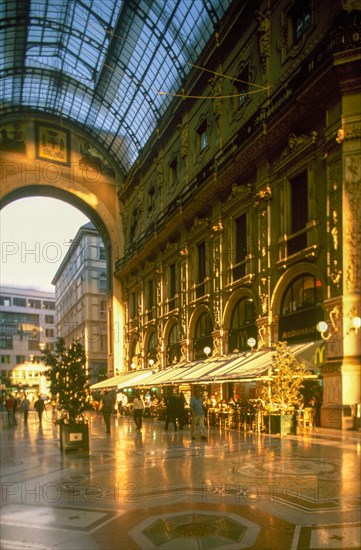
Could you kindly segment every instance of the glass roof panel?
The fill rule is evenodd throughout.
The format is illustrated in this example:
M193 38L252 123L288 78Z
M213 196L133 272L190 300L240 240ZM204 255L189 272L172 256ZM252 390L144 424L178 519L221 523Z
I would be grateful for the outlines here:
M214 35L218 22L228 8L232 0L74 0L29 0L25 2L3 0L0 4L0 98L3 112L34 109L63 117L75 122L87 132L100 140L126 173L134 162L172 100L172 93L177 92L210 38Z

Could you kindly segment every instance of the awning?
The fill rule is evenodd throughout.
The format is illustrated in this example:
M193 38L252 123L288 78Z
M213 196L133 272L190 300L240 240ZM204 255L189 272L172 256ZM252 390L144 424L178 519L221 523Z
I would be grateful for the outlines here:
M203 383L234 381L255 381L264 375L273 364L274 349L267 349L269 350L251 352L240 355L229 360L215 372L203 377ZM304 363L308 370L317 370L323 360L323 348L324 344L322 340L321 342L311 342L289 346L290 351L300 362Z
M122 374L115 376L94 384L89 387L91 391L95 390L116 389L120 389L136 385L148 377L152 375L152 370L138 370L131 372Z
M259 379L272 366L275 349L268 349L264 351L262 349L258 351L234 354L217 358L211 358L201 361L186 363L181 363L163 370L144 379L139 385L144 386L172 385L202 383L242 381L253 381ZM295 356L299 360L303 362L308 370L312 370L318 372L318 367L323 363L323 357L324 341L318 341L299 344L289 346L290 350Z
M152 386L165 385L171 385L175 383L179 378L183 376L185 372L189 369L191 365L195 367L199 366L203 363L201 362L191 363L180 363L174 366L167 368L156 373L151 376L143 381L142 385L148 387Z

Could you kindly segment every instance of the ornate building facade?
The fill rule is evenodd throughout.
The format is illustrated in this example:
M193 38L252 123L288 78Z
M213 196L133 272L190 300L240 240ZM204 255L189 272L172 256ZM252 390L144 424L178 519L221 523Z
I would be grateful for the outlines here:
M360 169L360 81L358 71L360 45L357 30L361 21L359 12L342 10L326 2L275 2L266 10L255 12L250 8L239 15L236 3L202 62L208 70L196 71L185 88L184 97L160 131L157 140L127 177L118 194L124 218L124 255L116 264L115 274L121 281L126 323L124 346L125 365L147 366L150 358L162 369L175 363L205 359L204 347L210 347L212 356L226 356L232 352L249 350L248 338L255 338L259 349L281 340L291 343L321 340L318 359L323 375L323 424L343 425L344 406L360 402L360 333L356 332L360 310L360 223L358 214L361 202ZM316 327L321 320L329 324L328 332L321 332Z
M245 352L249 338L255 338L255 349L267 349L280 340L295 343L320 341L319 364L323 380L323 425L345 427L350 407L361 403L361 349L359 325L361 306L360 154L361 150L360 54L361 14L352 1L302 0L249 1L207 2L194 4L207 10L208 24L201 29L196 18L188 38L192 46L175 55L178 44L174 30L172 48L166 31L156 34L157 25L139 11L143 26L161 43L153 57L165 56L152 75L163 74L167 62L180 76L175 88L171 78L159 87L146 89L149 64L135 86L132 102L122 88L115 92L125 73L128 93L135 74L116 69L117 58L131 66L136 61L127 52L136 42L134 35L122 48L117 42L105 58L112 71L99 71L85 93L73 74L62 73L60 86L46 94L47 101L32 106L25 92L20 96L12 86L2 109L2 204L30 195L49 195L71 202L89 216L102 236L109 269L107 308L108 329L108 376L118 369L145 368L151 359L160 370L181 363ZM124 134L115 134L114 125L129 115L142 117L137 127L124 124ZM10 55L4 78L17 82L19 71ZM48 75L39 68L30 73L33 80L43 78L43 94L48 88ZM143 93L149 109L145 112L137 94ZM69 108L64 90L76 98ZM170 103L163 111L157 106L162 98ZM192 52L202 43L202 53L192 59ZM114 27L114 40L126 30ZM137 8L132 3L123 8L128 14ZM209 38L203 45L201 36L212 28ZM135 142L138 154L127 153ZM177 7L185 10L189 3L177 2ZM115 109L121 97L126 105ZM152 131L147 127L154 114ZM30 18L30 26L41 24ZM99 116L88 115L98 108ZM15 29L22 29L20 18Z

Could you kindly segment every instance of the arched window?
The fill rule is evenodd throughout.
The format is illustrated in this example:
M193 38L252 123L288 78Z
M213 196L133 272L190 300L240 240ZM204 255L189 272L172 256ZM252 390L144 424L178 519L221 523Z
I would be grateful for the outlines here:
M256 318L256 311L254 302L252 298L244 297L237 302L232 313L228 339L228 347L230 352L250 349L246 341L251 337L257 339L257 330L255 322Z
M317 323L324 318L322 304L323 298L322 283L313 275L307 273L296 278L290 283L285 292L282 301L279 322L279 340L290 342L318 340L319 334L316 329Z
M282 301L281 314L284 315L292 313L312 307L314 307L318 304L322 303L322 291L321 282L317 280L314 275L308 274L301 276L291 282L286 291Z
M181 357L181 343L180 345L181 333L180 327L177 323L171 328L168 339L167 354L167 365L175 364L179 362Z
M213 340L212 336L213 326L212 320L210 316L207 312L203 312L200 316L197 322L195 329L194 345L193 347L194 355L194 359L198 360L208 357L204 352L204 348L209 347L212 351L213 347Z
M147 364L144 366L148 367L149 365L149 360L151 360L152 359L155 363L157 360L157 337L156 332L152 332L148 342L147 353Z
M130 360L129 370L135 369L141 367L141 354L140 350L139 341L135 340L131 343Z

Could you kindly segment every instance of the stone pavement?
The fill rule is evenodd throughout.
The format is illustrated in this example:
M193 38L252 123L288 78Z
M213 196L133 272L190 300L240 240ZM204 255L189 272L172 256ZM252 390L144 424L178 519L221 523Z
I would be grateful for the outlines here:
M286 437L229 430L208 429L208 441L191 441L189 428L176 432L163 430L163 422L149 419L144 420L142 433L136 432L132 418L113 418L111 434L106 434L102 418L93 413L90 418L91 450L60 453L58 427L46 418L41 427L33 414L25 426L20 416L16 426L8 428L5 417L1 425L1 550L234 550L243 549L272 550L320 550L357 549L361 548L360 521L360 470L361 436L360 432L341 432L317 428Z

